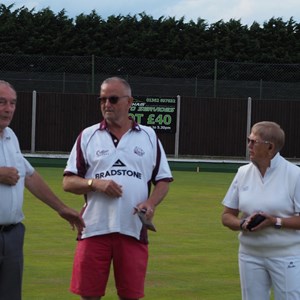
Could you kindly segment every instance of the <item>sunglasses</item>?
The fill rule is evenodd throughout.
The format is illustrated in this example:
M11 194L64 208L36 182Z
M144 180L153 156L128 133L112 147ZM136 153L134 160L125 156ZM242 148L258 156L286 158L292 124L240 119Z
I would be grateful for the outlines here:
M102 104L105 104L107 100L112 104L116 104L119 100L119 99L127 97L130 97L128 96L119 96L121 97L115 96L112 96L108 97L99 97L96 99L100 100L101 105Z
M247 141L248 145L250 143L251 145L258 144L270 144L270 142L268 141L262 140L258 140L250 139L248 136Z

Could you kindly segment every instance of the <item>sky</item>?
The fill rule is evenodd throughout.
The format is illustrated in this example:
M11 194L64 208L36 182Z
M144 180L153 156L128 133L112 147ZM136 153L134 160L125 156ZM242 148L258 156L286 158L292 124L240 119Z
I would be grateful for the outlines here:
M250 26L255 21L262 25L273 17L282 19L287 22L291 17L298 23L300 23L300 0L88 0L84 1L80 0L7 0L2 0L0 3L7 6L14 3L13 10L24 6L37 12L48 7L56 14L63 9L65 9L66 15L70 18L74 18L80 14L90 14L93 9L105 20L112 15L133 16L143 12L147 15L157 19L161 17L172 17L179 19L183 17L186 22L192 20L196 22L198 18L204 19L209 25L220 20L227 22L231 19L240 20L242 24Z

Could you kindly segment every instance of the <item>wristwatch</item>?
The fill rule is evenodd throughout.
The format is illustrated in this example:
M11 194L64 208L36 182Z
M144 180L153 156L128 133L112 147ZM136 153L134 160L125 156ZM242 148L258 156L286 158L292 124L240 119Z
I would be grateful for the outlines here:
M278 217L277 216L276 221L275 226L274 224L275 229L281 229L282 225L282 219Z
M243 225L246 221L246 219L242 219L240 222L240 230L243 231Z
M89 188L92 190L94 189L92 187L93 183L93 179L88 179L87 183Z

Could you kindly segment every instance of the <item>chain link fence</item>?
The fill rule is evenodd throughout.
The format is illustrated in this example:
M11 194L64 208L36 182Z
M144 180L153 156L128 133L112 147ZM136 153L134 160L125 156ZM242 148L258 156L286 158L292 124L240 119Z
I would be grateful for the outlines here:
M11 82L18 91L29 91L65 93L75 93L94 94L98 93L100 83L106 78L112 76L120 76L126 78L131 84L134 95L169 96L179 95L191 97L245 98L250 97L254 99L287 99L300 100L300 64L265 64L215 61L191 61L119 58L88 56L46 56L24 55L0 55L0 78Z

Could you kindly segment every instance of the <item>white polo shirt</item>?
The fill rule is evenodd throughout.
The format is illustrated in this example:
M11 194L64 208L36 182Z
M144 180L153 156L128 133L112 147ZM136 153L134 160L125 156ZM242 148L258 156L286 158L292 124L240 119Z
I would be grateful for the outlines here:
M286 160L278 153L272 160L269 168L263 178L257 167L252 163L240 167L222 203L224 206L238 210L244 213L244 218L252 214L252 213L262 211L271 215L284 218L293 216L299 214L300 210L300 168ZM284 228L280 229L276 229L273 227L269 227L257 232L241 232L239 236L240 244L240 252L261 257L281 256L295 256L300 255L300 230L293 230Z
M20 178L16 185L12 186L0 183L0 225L14 224L22 221L24 217L22 209L23 204L24 192L24 187L25 177L33 174L34 168L30 164L23 156L20 149L18 140L12 129L7 127L4 130L2 138L0 138L0 167L14 167L18 170Z
M150 193L151 182L155 183L161 180L168 181L173 181L172 177L165 153L161 144L152 128L136 124L115 143L111 134L107 131L105 121L85 129L79 136L72 150L65 169L64 175L70 175L74 174L84 178L107 179L111 179L122 186L123 192L122 196L118 198L112 198L107 196L103 193L95 192L90 192L86 195L86 204L84 208L83 215L86 227L82 234L81 238L86 238L92 236L116 232L131 236L141 240L141 233L142 225L137 215L133 215L134 207L141 202L146 201Z

